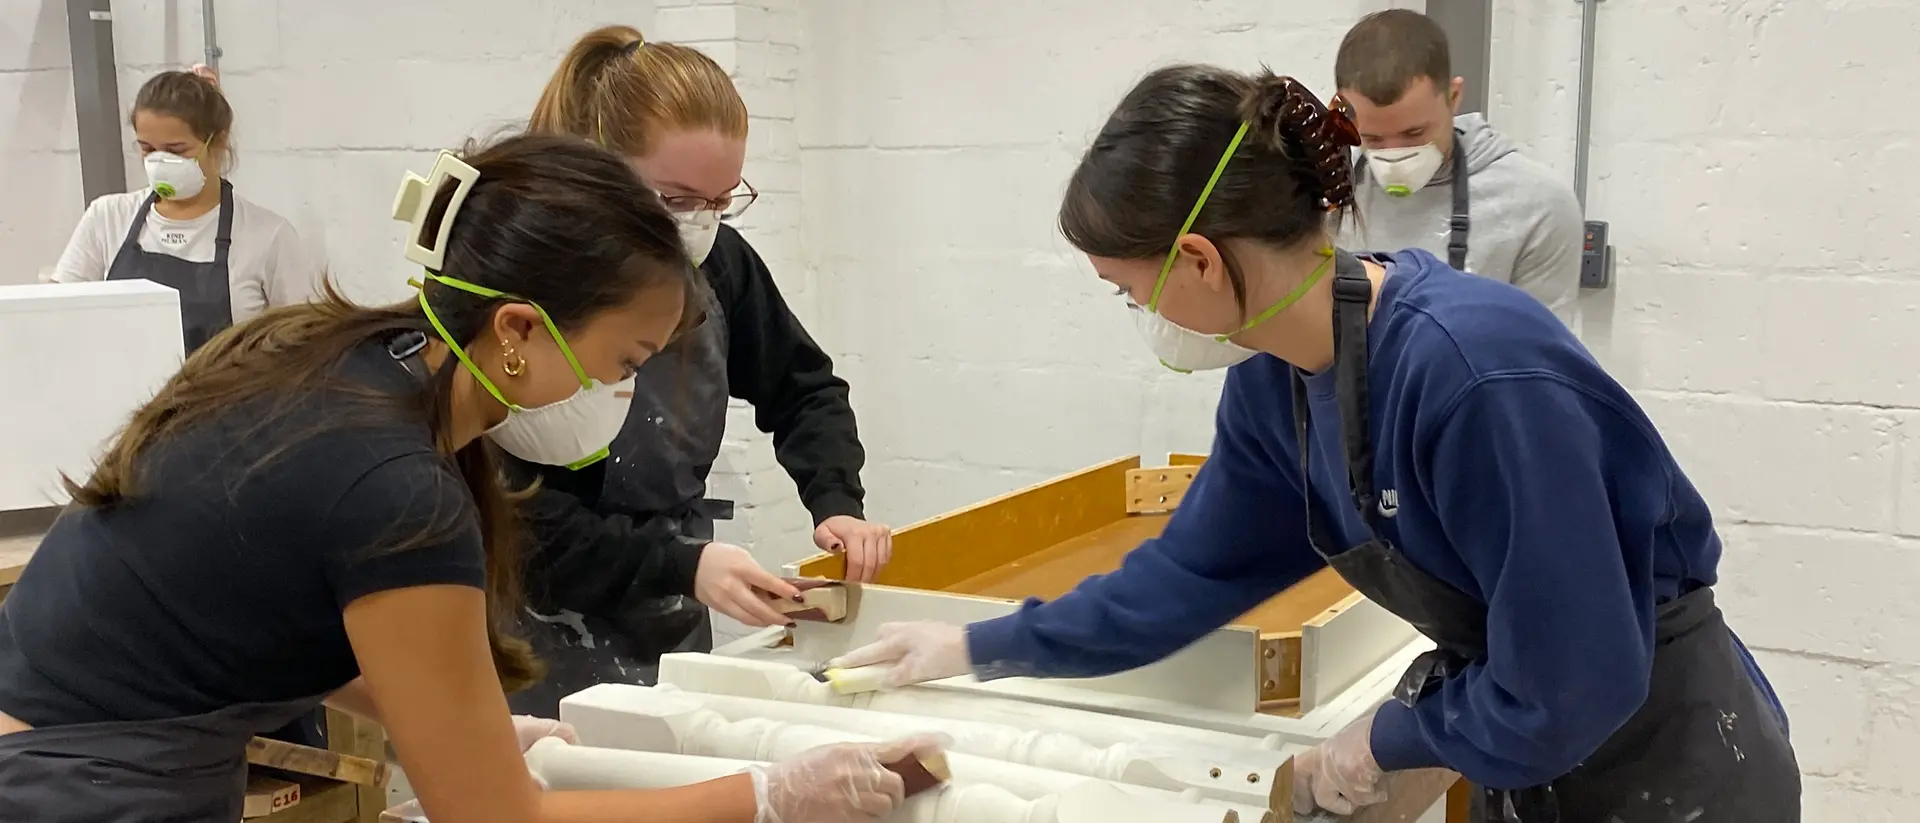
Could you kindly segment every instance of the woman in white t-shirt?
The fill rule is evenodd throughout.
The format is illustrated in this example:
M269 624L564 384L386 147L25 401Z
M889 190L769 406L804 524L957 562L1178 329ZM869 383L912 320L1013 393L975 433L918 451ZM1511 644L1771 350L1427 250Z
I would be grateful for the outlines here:
M51 277L58 282L143 278L175 289L180 293L185 349L190 353L220 331L272 307L306 302L318 292L322 274L318 259L304 248L288 220L236 195L222 174L228 165L233 112L209 72L166 71L146 81L137 94L131 119L150 185L138 191L101 196L88 206Z

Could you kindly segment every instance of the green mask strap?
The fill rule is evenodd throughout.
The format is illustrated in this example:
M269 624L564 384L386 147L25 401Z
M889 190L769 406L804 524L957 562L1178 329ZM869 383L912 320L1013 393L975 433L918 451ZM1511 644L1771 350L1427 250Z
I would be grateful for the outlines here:
M1298 300L1319 282L1326 272L1333 255L1333 247L1326 247L1317 252L1325 259L1306 280L1281 299L1231 333L1213 336L1216 341L1227 341L1231 334L1247 330L1271 318ZM1250 127L1250 122L1243 122L1218 162L1176 237L1183 236L1189 232L1227 166ZM1157 304L1178 254L1177 244L1169 252L1160 272L1147 309L1157 313Z
M1169 252L1160 272L1147 308L1157 313L1157 304L1165 285L1172 266L1178 255L1177 239L1189 232L1227 166L1250 127L1250 121L1242 123L1223 154L1176 236L1176 244Z
M1316 285L1328 270L1335 250L1331 247L1325 247L1315 252L1323 257L1323 261L1306 280L1278 301L1232 333L1236 333L1250 329L1276 315L1297 301ZM1230 335L1216 335L1215 340L1226 341Z
M428 321L454 354L486 390L497 400L510 409L524 411L524 408L508 400L448 332L430 307L424 293L424 283L411 279L409 283L419 289L419 302ZM524 301L538 311L549 332L574 371L583 388L591 387L591 381L544 308L531 301ZM490 299L522 300L512 295L427 271L425 276L428 280Z

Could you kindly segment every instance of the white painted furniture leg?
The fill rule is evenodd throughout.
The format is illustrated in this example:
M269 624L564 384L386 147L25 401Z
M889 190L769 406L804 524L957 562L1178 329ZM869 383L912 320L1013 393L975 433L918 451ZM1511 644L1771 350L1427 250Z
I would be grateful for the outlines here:
M1103 783L1088 781L1060 793L1027 801L993 785L957 783L909 798L886 820L890 823L1237 823L1242 819L1231 809L1135 797ZM553 789L655 789L695 783L735 774L752 764L747 761L577 746L550 738L536 743L526 756L531 770Z
M529 770L544 781L551 790L659 789L690 785L737 774L752 765L754 761L641 751L632 751L571 745L557 738L544 738L533 745L525 755Z
M921 716L987 720L1006 725L1069 734L1097 747L1137 742L1170 743L1180 742L1225 749L1261 748L1278 752L1287 744L1279 734L1268 734L1264 738L1046 705L1009 698L911 687L887 691L842 696L800 669L777 662L726 657L700 653L671 653L660 657L658 682L701 693L773 700L784 702L868 709Z
M583 745L757 761L781 761L818 746L849 742L873 742L881 738L841 730L761 718L732 721L704 707L688 693L602 684L562 699L560 718L574 726ZM998 787L1028 801L1062 793L1086 782L1100 782L1137 797L1172 803L1198 803L1235 811L1249 821L1261 820L1268 811L1266 803L1243 804L1203 797L1198 792L1178 793L1160 789L1110 783L1099 779L958 753L947 754L954 784L986 784Z
M685 695L731 721L765 718L842 730L884 740L926 732L943 733L952 739L951 751L1014 763L1178 792L1197 790L1202 796L1273 809L1272 789L1292 755L1256 749L1181 749L1153 743L1127 743L1098 748L1070 735L973 720L960 720L690 692L665 684L657 689ZM609 684L592 688L610 691L647 688L639 686Z

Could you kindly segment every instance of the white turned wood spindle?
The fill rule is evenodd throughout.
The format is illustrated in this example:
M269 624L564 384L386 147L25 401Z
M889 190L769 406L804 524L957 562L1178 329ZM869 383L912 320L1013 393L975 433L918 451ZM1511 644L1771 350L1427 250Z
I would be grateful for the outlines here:
M1095 781L1086 781L1061 793L1026 800L990 784L958 784L946 786L909 798L885 820L889 823L1238 823L1243 819L1230 809L1142 798ZM736 774L754 764L750 761L578 746L551 737L537 742L527 754L529 768L554 790L657 789L692 784Z
M924 732L938 732L952 739L951 751L1075 774L1178 792L1196 789L1203 796L1250 805L1273 807L1272 790L1290 755L1256 749L1185 749L1150 743L1126 743L1103 747L1092 746L1072 735L975 720L952 719L690 692L665 684L659 690L673 690L732 721L766 718L848 731L880 739L902 737ZM635 686L608 686L612 688L646 688Z
M697 698L686 693L604 683L561 700L561 719L574 726L585 745L758 761L785 761L820 746L849 742L874 742L883 738L848 731L763 718L732 721L700 704ZM1266 801L1254 804L1207 798L1197 791L1178 792L1117 783L1084 776L958 753L948 753L954 783L994 785L1028 801L1060 793L1086 782L1100 782L1137 797L1172 803L1202 804L1238 812L1243 819L1260 820L1269 809Z

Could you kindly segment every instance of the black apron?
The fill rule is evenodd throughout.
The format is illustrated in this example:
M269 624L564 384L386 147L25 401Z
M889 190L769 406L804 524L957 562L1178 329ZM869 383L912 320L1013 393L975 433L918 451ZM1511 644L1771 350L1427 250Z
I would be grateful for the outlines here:
M164 720L91 723L38 728L0 735L0 820L53 823L224 823L241 819L247 776L246 748L252 737L319 709L323 695L279 703L237 705L199 716Z
M140 246L139 239L158 194L151 194L140 207L106 277L110 280L147 280L176 290L179 295L185 354L190 355L212 337L232 325L229 262L234 205L231 184L223 179L220 183L220 201L214 261L205 263L190 262L168 254L146 251Z
M644 517L666 516L675 522L682 540L712 541L715 520L732 519L732 503L705 498L707 476L721 449L729 400L727 319L711 288L703 285L707 309L704 323L642 365L635 377L633 401L622 429L610 447L598 506L604 512ZM652 683L660 653L712 650L713 638L709 610L692 597L673 596L623 605L619 615L595 615L566 610L547 612L530 609L521 629L548 667L542 683L509 697L515 712L555 718L560 698L599 683Z
M1657 606L1656 645L1647 702L1585 762L1548 785L1513 791L1481 789L1476 804L1477 820L1493 823L1793 823L1800 819L1800 777L1782 719L1749 673L1708 587L1700 587ZM1384 535L1383 523L1398 506L1379 497L1374 480L1368 393L1368 311L1373 289L1358 258L1337 252L1334 287L1334 364L1339 421L1352 503L1357 509L1368 539L1338 553L1309 490L1305 518L1312 547L1356 590L1415 627L1439 647L1414 660L1393 696L1408 707L1473 661L1486 657L1486 605L1415 566ZM1310 414L1304 377L1294 370L1292 397L1303 484L1310 489Z
M210 262L192 262L168 254L145 251L138 242L159 195L152 194L141 204L107 274L106 280L146 280L174 289L178 294L182 324L184 354L189 356L210 339L232 325L230 274L229 265L234 204L231 183L220 180L220 202L215 241L215 259ZM326 746L324 713L316 712L266 736L305 745L322 747Z
M1464 133L1456 129L1453 142L1451 191L1452 209L1449 224L1448 257L1449 267L1465 273L1470 223L1468 176L1465 151L1463 145Z

